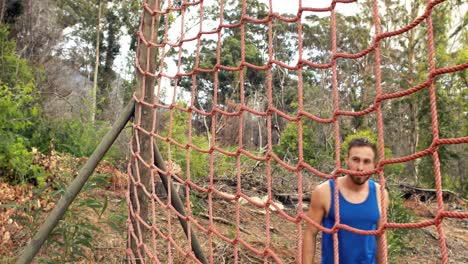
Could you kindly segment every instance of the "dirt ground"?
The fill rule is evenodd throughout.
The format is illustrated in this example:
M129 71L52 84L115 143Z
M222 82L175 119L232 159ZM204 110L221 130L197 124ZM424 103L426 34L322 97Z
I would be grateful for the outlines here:
M298 213L297 203L291 202L284 205L283 213L273 210L267 212L263 209L249 203L226 201L216 195L212 195L211 225L210 220L209 200L207 196L193 191L190 201L192 208L192 215L199 225L205 228L211 226L212 232L208 235L192 225L205 253L211 263L234 263L236 256L239 263L296 263L303 224L295 219ZM87 258L75 263L126 263L126 235L125 221L120 219L120 230L111 227L108 223L117 216L125 217L125 174L107 166L100 169L112 174L112 187L106 190L96 190L91 194L103 200L105 196L109 202L107 209L101 218L92 218L91 222L103 232L96 233L96 243L93 251L83 249ZM25 232L26 228L14 217L19 211L10 205L14 203L18 205L31 203L34 187L30 185L14 186L0 182L0 263L12 263L20 248L30 240L32 232ZM160 263L170 263L167 255L171 255L172 263L187 263L187 259L177 246L182 250L188 249L187 240L178 222L176 215L169 209L155 205L155 214L151 216L161 234L170 236L173 240L165 240L156 232L153 238L148 239L147 252L156 255ZM441 263L441 259L438 234L434 226L410 231L406 240L406 247L403 255L393 259L391 263ZM468 219L455 219L445 218L443 224L449 255L449 263L468 263ZM433 219L438 206L433 202L421 202L417 199L406 200L404 205L416 214L412 222ZM265 194L265 181L245 178L242 188L243 192L250 197L262 198ZM215 182L215 188L229 194L235 194L236 182L231 179L224 179ZM35 207L41 209L34 222L39 223L53 207L56 201L42 200ZM277 256L276 260L270 256L265 259L248 249L245 244L261 253L267 247ZM467 205L463 201L446 204L450 210L466 211ZM238 230L236 228L236 205L239 209ZM237 231L240 235L238 243L233 242ZM47 257L48 252L41 252L40 256ZM273 192L283 192L288 190L273 190ZM314 184L313 180L304 184ZM206 181L199 184L206 186ZM304 209L308 208L306 203Z
M298 230L304 226L293 222L277 212L270 212L270 225L268 231L270 238L269 248L276 254L280 261L278 262L271 258L267 258L267 263L297 263L297 250L299 241ZM391 259L390 263L442 263L437 231L433 225L425 228L410 231L405 241L407 242L404 255ZM240 212L240 238L260 252L264 249L267 235L266 216L265 210L252 205L242 205ZM446 218L443 222L445 236L449 253L449 263L468 263L468 219L454 219ZM229 238L234 238L236 221L235 212L235 204L221 200L213 203L213 226L219 233ZM233 245L214 236L212 244L213 252L213 263L234 263ZM427 212L437 212L436 204L432 203L425 204L412 201L408 201L404 204L417 213L414 221L423 221L432 219L433 215L428 217ZM238 263L264 263L264 258L255 254L241 244L238 248ZM209 237L197 231L197 234L205 251L209 253ZM283 210L289 217L294 218L297 213L297 207L287 207ZM176 252L172 252L176 257L174 263L185 263L184 257ZM209 221L205 218L196 217L202 226L209 226ZM185 241L184 236L178 236L175 241ZM178 226L177 218L173 216L172 222ZM320 250L317 250L316 259L320 259ZM168 218L162 217L161 225ZM167 254L167 250L163 250L158 253ZM207 215L206 211L198 214ZM316 247L320 249L320 241ZM179 229L179 233L183 232Z

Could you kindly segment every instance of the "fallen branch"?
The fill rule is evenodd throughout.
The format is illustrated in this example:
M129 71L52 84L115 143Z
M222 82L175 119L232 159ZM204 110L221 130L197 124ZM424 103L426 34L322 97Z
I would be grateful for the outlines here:
M299 201L299 195L296 193L280 193L278 194L273 194L274 198L281 202L282 203L286 206L291 206L297 204ZM308 193L304 193L302 197L302 201L305 202L310 202L310 196Z
M392 187L396 187L402 192L402 196L404 199L408 199L412 197L417 196L420 201L424 202L436 199L437 191L436 189L428 189L411 186L403 184L396 185L392 185ZM454 201L466 203L467 201L456 193L450 190L442 189L442 194L444 202L452 202Z
M426 234L432 238L437 241L439 240L438 236L432 232L424 228L420 229L422 232Z
M232 226L236 224L234 223L233 223L226 219L225 218L213 216L212 219L217 222L223 223L223 224ZM201 216L207 219L210 219L210 217L208 214L200 213L199 213L195 215ZM252 234L249 232L244 228L240 226L239 225L239 230L247 234Z

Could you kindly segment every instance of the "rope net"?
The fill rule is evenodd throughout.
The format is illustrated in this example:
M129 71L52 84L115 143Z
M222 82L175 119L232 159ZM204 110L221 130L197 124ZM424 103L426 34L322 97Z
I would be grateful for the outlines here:
M436 67L435 49L432 16L433 12L443 1L428 1L423 12L404 27L384 32L380 20L382 9L377 0L370 3L368 11L374 25L369 31L370 45L348 53L340 50L338 6L345 10L356 2L348 0L333 1L326 6L307 6L300 0L293 16L283 16L273 11L273 1L265 1L266 9L252 16L248 1L237 1L234 6L239 8L238 17L228 17L229 1L219 1L214 9L208 5L214 1L158 1L144 0L138 36L138 49L135 60L139 79L134 96L136 103L129 176L128 262L165 263L201 262L194 252L191 240L197 237L208 263L301 262L304 224L308 222L324 232L334 234L335 263L339 263L337 231L343 229L363 235L381 235L384 259L388 259L385 240L386 229L412 229L434 225L437 229L442 262L447 263L449 258L443 228L444 218L468 218L468 213L445 210L443 196L439 147L443 145L468 143L468 137L440 138L437 109L436 78L465 70L468 66L466 62L445 67ZM309 195L306 179L310 174L325 179L335 179L340 175L377 175L382 191L386 188L385 167L418 159L425 156L432 156L438 211L432 220L414 223L392 223L387 221L387 212L382 215L384 224L381 229L374 231L359 230L340 223L339 215L338 192L334 193L337 221L333 229L326 229L306 216L307 205L302 202ZM384 102L412 95L420 91L426 91L429 100L432 138L431 144L423 150L394 158L384 158ZM422 26L426 27L428 71L422 81L398 91L387 90L382 81L382 42ZM347 118L359 118L370 114L374 116L378 142L378 166L372 171L359 173L346 170L341 163L341 121ZM373 60L371 84L374 96L369 107L357 110L347 110L340 99L343 87L339 75L341 61L360 60L364 58ZM327 126L333 142L332 159L335 163L325 167L306 161L304 139L311 134L303 127L306 121ZM304 83L312 71L325 73L328 87L322 90L328 94L328 117L308 110L306 103L315 99ZM277 154L274 147L278 141L276 119L293 124L298 132L297 158L294 163ZM310 15L329 21L329 42L322 47L306 47L304 27ZM278 83L274 81L279 71L294 74L297 97L297 110L291 111L279 103ZM292 196L297 198L297 206L286 210L277 200L275 184L293 183ZM277 42L278 24L294 27L298 34L285 36ZM297 47L286 56L279 51L281 42L293 41ZM178 212L171 202L175 196L181 196L185 213ZM286 248L278 244L279 231L285 232L290 242ZM162 190L159 174L166 176L169 185L176 185L174 189ZM156 167L155 142L166 163ZM324 62L310 60L310 50L323 54ZM250 120L255 120L265 125L253 128L243 126ZM188 235L184 234L178 219L186 221ZM251 54L254 46L265 52L257 57ZM237 56L225 57L229 47ZM251 193L262 193L266 194L260 200ZM228 46L227 35L236 45ZM261 176L255 186L255 173ZM258 33L256 38L250 32L254 30ZM209 14L219 16L214 20ZM252 146L253 137L258 142ZM247 172L246 167L255 168Z

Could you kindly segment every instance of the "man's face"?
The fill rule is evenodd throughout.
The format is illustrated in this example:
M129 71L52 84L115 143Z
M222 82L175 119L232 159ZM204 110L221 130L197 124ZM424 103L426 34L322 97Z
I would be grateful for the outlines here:
M348 169L354 171L366 171L375 169L375 155L371 147L365 146L360 147L352 147L349 151L348 157L345 159ZM368 180L370 176L357 176L349 175L351 179L355 184L360 185L364 184Z

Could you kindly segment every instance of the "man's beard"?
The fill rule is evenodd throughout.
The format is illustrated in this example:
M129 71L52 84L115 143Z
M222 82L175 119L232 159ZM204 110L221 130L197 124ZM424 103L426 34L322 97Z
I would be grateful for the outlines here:
M357 185L362 185L367 182L367 180L371 177L369 176L356 176L350 175L351 180Z

